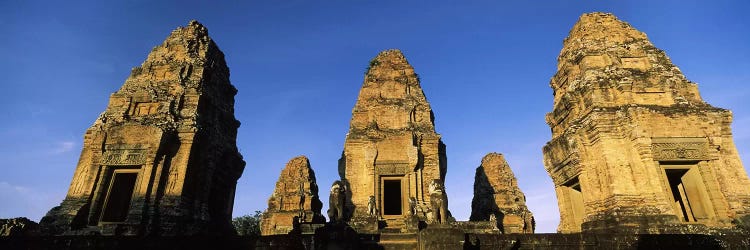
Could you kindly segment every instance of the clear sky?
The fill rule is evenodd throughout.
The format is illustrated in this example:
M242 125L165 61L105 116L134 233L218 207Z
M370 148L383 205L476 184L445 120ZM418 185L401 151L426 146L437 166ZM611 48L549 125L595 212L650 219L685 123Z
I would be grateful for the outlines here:
M611 12L647 34L699 88L704 99L711 104L734 111L734 137L746 169L750 166L750 43L749 1L510 1L185 1L163 2L139 0L100 4L107 1L28 1L0 0L0 56L0 180L0 218L24 216L37 221L65 197L81 149L83 133L106 107L109 95L120 87L133 67L141 65L150 49L162 42L174 28L199 19L225 54L232 82L237 88L235 115L242 122L236 142L248 165L237 186L234 216L265 209L281 169L290 158L303 154L309 157L318 179L322 200L327 203L327 189L338 176L336 170L353 108L369 60L383 49L400 48L421 77L425 94L435 113L437 130L447 146L448 166L446 186L453 215L461 221L469 218L475 169L486 152L505 153L537 222L537 232L555 232L559 218L554 188L542 164L542 147L552 136L543 116L553 108L549 79L556 71L556 58L570 29L582 13L596 11Z

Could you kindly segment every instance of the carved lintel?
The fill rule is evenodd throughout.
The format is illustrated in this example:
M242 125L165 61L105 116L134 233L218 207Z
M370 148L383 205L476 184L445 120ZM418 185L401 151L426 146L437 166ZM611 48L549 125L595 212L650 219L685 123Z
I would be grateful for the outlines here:
M146 148L136 146L126 145L108 145L102 155L100 161L100 165L108 165L112 166L117 165L141 165L145 164L146 158Z
M379 162L375 164L375 168L378 175L404 175L408 173L409 165L408 163L390 163L392 162L384 163L379 163Z
M651 146L654 157L654 160L660 161L677 160L704 160L708 158L708 141L704 138L654 138Z

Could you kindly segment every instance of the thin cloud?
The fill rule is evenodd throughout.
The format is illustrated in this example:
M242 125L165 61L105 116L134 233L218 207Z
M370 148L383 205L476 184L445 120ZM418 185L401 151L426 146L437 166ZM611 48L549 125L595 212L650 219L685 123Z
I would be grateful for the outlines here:
M0 181L0 200L5 202L0 208L0 218L26 217L35 221L39 221L45 213L59 202L58 198L52 198L54 195L45 194L44 192L40 192L30 187L16 185L5 181Z
M0 182L0 189L3 193L8 192L20 194L24 195L32 193L30 189L22 186L17 186L9 184L11 183L6 182L2 181L4 182Z
M71 151L75 148L76 144L75 142L71 141L61 141L63 142L58 142L54 148L51 151L52 154L61 154L66 153Z

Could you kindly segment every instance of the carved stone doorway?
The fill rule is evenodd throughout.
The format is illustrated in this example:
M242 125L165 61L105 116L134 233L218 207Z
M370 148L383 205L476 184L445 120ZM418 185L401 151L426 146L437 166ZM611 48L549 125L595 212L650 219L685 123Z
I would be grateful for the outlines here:
M380 200L382 215L386 218L395 218L400 217L403 215L405 203L404 200L405 184L402 176L390 176L388 177L381 177L380 186Z
M125 221L129 211L130 204L138 174L138 170L114 170L111 180L104 203L103 209L100 222L109 223L116 223Z
M703 222L714 219L714 209L709 194L699 170L699 164L691 162L682 162L680 163L660 163L664 170L665 178L669 186L667 190L671 197L675 213L682 222Z

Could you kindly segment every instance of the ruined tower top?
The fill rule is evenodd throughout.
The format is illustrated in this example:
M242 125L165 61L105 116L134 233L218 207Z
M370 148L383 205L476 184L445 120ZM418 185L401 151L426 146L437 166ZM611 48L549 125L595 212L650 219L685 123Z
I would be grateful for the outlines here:
M383 67L374 67L370 69L390 67L394 69L401 69L395 65L399 65L403 67L407 67L411 68L411 67L402 52L398 49L389 49L380 52L373 60L378 60L382 62L387 62L391 65L382 64Z
M133 68L130 76L116 94L127 95L147 95L157 98L180 95L180 92L197 93L204 91L202 84L228 83L223 86L216 86L232 95L236 94L236 88L229 83L229 70L225 63L224 56L212 39L208 35L208 30L201 24L194 20L184 27L179 27L171 32L161 45L154 47L140 67ZM201 80L205 78L217 78L217 82ZM156 87L165 91L154 91ZM203 74L208 69L209 74Z
M583 14L578 21L570 31L568 37L564 41L564 47L558 59L563 59L565 54L570 53L601 52L601 50L614 45L633 42L637 40L643 40L647 39L646 34L635 29L629 24L618 19L613 14L607 13L596 12L592 13Z
M349 136L357 137L368 131L397 131L401 130L434 131L434 125L431 113L431 109L420 86L420 80L414 69L408 62L401 51L393 49L381 52L370 61L359 97L353 111ZM409 114L404 117L400 114Z
M547 123L552 126L554 135L560 134L562 128L567 127L566 122L578 119L595 107L607 108L625 105L641 105L667 107L675 105L707 106L700 97L696 84L687 80L680 70L674 65L664 52L653 45L644 33L637 30L627 23L619 20L613 14L597 13L589 13L581 16L564 41L562 49L558 57L558 70L550 82L554 97L554 110L547 117Z
M224 59L224 55L209 36L206 28L198 22L193 20L186 26L177 28L159 45L154 47L141 65L132 69L131 74L119 90L112 94L109 107L96 121L95 126L107 124L118 124L129 121L150 125L154 124L164 130L192 130L194 125L198 122L197 107L192 107L191 103L197 103L197 98L210 99L212 112L230 114L234 112L234 96L238 90L229 82L229 70ZM207 116L202 120L227 120L227 124L237 124L228 130L230 137L234 137L239 123L233 116ZM177 105L160 105L171 102Z
M216 46L208 35L208 30L199 22L192 20L186 27L179 27L170 34L161 45L154 48L144 63L163 61L169 59L171 63L190 62L194 62L201 58L205 58L210 46ZM180 48L176 50L169 48L176 46Z

